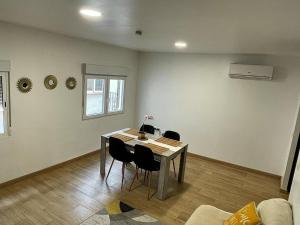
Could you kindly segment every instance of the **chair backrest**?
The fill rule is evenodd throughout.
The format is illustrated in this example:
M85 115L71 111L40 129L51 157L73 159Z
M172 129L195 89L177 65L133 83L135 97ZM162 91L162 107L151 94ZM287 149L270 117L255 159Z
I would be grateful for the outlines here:
M134 157L134 161L137 166L142 169L147 169L152 166L154 159L154 155L151 149L147 147L140 145L136 144L138 145L135 145Z
M111 156L115 159L122 161L127 155L127 154L131 154L126 150L125 143L121 140L119 139L114 137L110 137L109 140L109 152Z
M155 133L155 129L154 126L145 124L143 124L140 129L140 131L146 132L147 133L154 134Z
M167 138L175 140L180 141L180 134L174 131L166 131L163 136Z

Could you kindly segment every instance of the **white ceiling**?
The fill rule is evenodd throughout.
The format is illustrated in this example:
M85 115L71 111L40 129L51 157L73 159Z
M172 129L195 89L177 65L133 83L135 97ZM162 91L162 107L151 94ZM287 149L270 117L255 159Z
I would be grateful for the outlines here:
M0 0L0 20L34 27L49 31L88 39L139 50L150 51L171 52L175 51L209 53L221 53L300 54L300 1L282 0ZM102 12L103 16L99 19L93 20L87 20L77 13L82 6L96 9ZM177 40L185 40L189 46L183 50L176 49L173 44ZM144 33L141 37L135 35L135 29L142 29Z

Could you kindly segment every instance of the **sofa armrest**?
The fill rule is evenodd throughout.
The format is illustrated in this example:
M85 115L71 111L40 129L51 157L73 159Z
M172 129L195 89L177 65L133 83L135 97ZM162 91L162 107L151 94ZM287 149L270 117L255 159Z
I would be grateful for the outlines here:
M188 220L185 224L186 225L223 225L224 220L229 218L232 214L224 211L212 206L208 205L202 205L196 209Z
M257 209L260 216L264 225L293 225L293 218L291 206L289 202L284 199L278 199L280 198L276 199L271 199L263 201L258 205Z

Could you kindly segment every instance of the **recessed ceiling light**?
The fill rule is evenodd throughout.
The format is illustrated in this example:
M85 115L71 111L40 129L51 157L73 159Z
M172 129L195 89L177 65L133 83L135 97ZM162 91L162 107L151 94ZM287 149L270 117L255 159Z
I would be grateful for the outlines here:
M101 12L95 10L87 9L82 9L79 11L81 15L92 17L100 17L102 15Z
M186 48L187 47L187 43L182 41L178 41L174 43L175 47L180 48Z

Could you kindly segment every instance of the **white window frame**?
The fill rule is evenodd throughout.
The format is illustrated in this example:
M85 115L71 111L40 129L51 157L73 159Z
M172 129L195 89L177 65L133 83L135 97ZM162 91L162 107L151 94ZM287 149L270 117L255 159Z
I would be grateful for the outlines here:
M83 120L98 118L100 118L106 116L121 114L125 112L125 104L126 76L118 75L97 75L85 74L83 77ZM103 109L104 109L102 114L88 115L86 115L87 94L87 79L104 79L105 85L104 83L103 97L104 101L103 102ZM109 100L109 86L110 80L123 80L124 82L124 89L122 103L122 107L123 106L121 111L112 112L108 112ZM95 93L99 93L97 92L92 92Z
M83 90L83 119L89 119L102 117L105 115L106 109L106 78L107 80L106 76L102 75L85 75L83 85L84 85ZM103 79L105 83L103 93L103 103L102 101L103 107L103 113L99 114L90 115L86 115L86 111L87 97L87 80L89 79Z
M126 77L122 76L107 76L106 87L107 85L106 91L107 89L107 96L106 101L107 101L106 103L107 107L106 107L107 109L106 114L109 115L121 114L124 113L125 107L125 97ZM109 100L110 82L110 80L123 80L124 82L124 87L122 103L122 110L113 112L108 112Z
M10 119L10 112L9 114L10 109L9 92L9 72L0 72L0 76L2 77L3 91L3 107L4 111L3 115L4 129L4 133L2 133L1 132L0 137L7 136L9 135Z
M96 82L94 79L93 86L93 90L91 91L87 91L87 93L91 93L91 94L95 93L99 93L104 92L104 90L102 91L96 91ZM99 79L99 78L98 77L98 79Z

